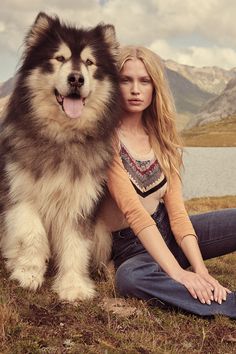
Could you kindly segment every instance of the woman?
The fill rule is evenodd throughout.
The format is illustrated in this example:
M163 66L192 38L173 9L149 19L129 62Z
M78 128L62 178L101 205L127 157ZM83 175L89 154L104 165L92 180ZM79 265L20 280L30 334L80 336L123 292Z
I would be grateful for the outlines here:
M122 48L119 61L120 77L120 85L123 102L123 114L118 131L118 152L109 173L108 187L112 198L106 200L103 209L107 225L113 232L113 257L116 269L116 285L121 295L148 300L153 300L182 309L189 312L205 316L216 314L222 314L236 319L236 295L218 282L208 271L203 260L222 255L236 250L236 209L229 209L188 217L182 197L180 174L182 162L182 152L180 140L176 131L174 106L164 73L160 58L150 50L140 47L127 46ZM186 270L191 264L193 271Z

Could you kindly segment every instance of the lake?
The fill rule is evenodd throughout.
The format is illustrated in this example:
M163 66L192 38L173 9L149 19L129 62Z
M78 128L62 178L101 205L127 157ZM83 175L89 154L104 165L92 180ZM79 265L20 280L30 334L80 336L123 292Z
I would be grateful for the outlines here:
M216 147L212 148L198 147L194 148L185 148L183 158L184 156L184 164L185 168L182 175L183 177L183 191L184 199L188 199L198 197L217 196L232 195L236 195L236 147Z

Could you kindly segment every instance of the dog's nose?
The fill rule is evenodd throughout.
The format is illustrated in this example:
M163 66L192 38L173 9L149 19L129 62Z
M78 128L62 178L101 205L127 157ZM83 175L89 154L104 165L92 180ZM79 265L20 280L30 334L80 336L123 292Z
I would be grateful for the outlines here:
M71 73L68 77L68 83L73 87L80 87L84 85L84 78L82 74L78 73Z

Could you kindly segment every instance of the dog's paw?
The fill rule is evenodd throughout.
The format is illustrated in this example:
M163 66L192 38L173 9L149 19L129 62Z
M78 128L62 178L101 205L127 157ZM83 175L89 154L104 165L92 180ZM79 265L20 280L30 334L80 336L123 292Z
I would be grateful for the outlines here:
M77 274L77 280L72 282L70 277L64 277L56 280L53 287L54 291L57 292L58 295L61 301L72 302L87 300L92 299L96 294L94 283L89 279L80 278Z
M42 285L44 278L44 271L38 267L30 266L26 266L28 267L23 267L15 268L12 272L10 278L13 280L17 280L22 288L28 288L34 291Z

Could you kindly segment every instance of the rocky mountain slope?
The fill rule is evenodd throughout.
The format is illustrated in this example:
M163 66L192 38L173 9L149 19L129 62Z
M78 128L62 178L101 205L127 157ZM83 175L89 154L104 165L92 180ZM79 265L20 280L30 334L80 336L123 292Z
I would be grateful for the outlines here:
M236 99L233 87L236 79L236 68L229 70L216 67L204 67L200 68L179 64L171 60L164 61L166 69L166 73L175 102L177 111L181 115L191 117L190 127L206 119L214 119L214 117L225 117L231 115L236 109ZM7 96L12 91L16 79L13 77L0 85L0 99ZM0 100L0 115L3 108L2 107L6 100Z
M15 77L11 77L11 78L4 82L0 84L0 98L4 97L8 95L12 92L14 84L15 84L16 79Z
M236 115L236 77L229 81L225 88L221 94L215 98L207 102L199 113L196 117L195 124L193 125L201 125L206 124L211 122L215 122L223 119L229 117ZM194 126L190 124L189 123L188 127Z
M196 114L207 101L216 96L211 93L202 90L196 85L179 73L168 68L166 68L166 72L170 87L175 101L176 107L178 113L187 113Z
M180 74L191 82L196 85L202 90L213 94L218 95L224 90L228 82L234 77L236 77L236 67L230 70L225 69L213 66L214 67L196 67L185 65L179 64L171 60L165 60L165 66L170 69Z
M171 91L172 91L176 107L178 113L185 113L196 114L199 110L207 101L215 96L214 94L207 92L203 90L179 73L166 67L166 72L170 87ZM11 78L3 83L0 87L0 98L7 96L12 90L15 82L15 78ZM0 103L0 112L1 110L1 101Z

